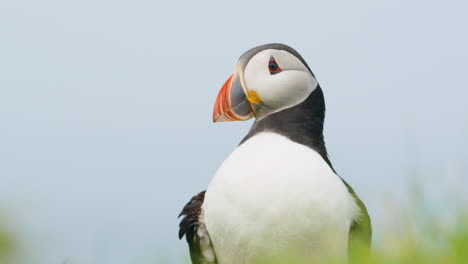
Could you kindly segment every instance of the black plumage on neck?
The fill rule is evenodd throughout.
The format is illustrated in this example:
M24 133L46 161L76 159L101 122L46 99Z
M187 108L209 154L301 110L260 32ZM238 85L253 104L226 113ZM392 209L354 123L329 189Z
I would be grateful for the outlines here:
M327 163L333 171L335 171L328 157L323 134L323 130L325 114L325 103L323 93L321 88L318 86L308 97L305 101L297 105L269 115L259 120L256 120L248 133L240 143L239 146L250 138L261 132L273 132L287 137L291 140L300 144L306 145L316 151Z

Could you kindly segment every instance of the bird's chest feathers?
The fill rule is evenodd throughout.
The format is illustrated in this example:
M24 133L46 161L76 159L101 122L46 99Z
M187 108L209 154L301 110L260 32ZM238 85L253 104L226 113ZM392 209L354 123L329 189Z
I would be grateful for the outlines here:
M279 248L289 243L303 243L312 248L320 244L325 245L329 240L340 247L346 247L349 226L358 210L354 200L341 180L330 168L320 155L310 148L296 143L280 135L271 133L261 133L238 147L225 161L219 169L209 186L203 206L207 228L213 240L217 254L234 255L244 258L250 249L257 252L259 248Z

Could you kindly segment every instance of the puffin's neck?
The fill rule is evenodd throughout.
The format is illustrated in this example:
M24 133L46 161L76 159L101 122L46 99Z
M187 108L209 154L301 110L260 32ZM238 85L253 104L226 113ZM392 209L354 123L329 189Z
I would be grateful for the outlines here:
M333 167L328 157L323 135L323 128L325 113L325 106L323 93L319 85L309 96L305 101L295 106L267 116L259 120L255 121L249 132L239 145L243 144L248 139L261 132L272 132L280 134L287 137L293 141L307 146L317 151L332 169L334 171Z

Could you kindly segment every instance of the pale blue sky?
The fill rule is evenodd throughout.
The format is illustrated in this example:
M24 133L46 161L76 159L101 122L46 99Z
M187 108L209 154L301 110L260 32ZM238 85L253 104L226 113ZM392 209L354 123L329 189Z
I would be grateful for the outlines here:
M317 77L325 93L327 112L325 135L332 162L342 177L352 185L368 206L378 235L385 211L382 201L404 202L409 178L416 174L426 182L430 200L439 201L448 191L455 196L466 195L461 189L467 184L468 164L468 3L464 1L237 1L190 1L184 2L126 0L114 1L25 1L0 2L0 209L17 232L24 238L28 257L40 263L121 263L148 263L162 257L173 261L188 255L185 244L177 239L177 214L190 197L205 188L216 169L248 130L252 122L212 124L212 107L218 90L232 71L234 63L243 52L256 45L272 42L282 42L292 46L302 54Z

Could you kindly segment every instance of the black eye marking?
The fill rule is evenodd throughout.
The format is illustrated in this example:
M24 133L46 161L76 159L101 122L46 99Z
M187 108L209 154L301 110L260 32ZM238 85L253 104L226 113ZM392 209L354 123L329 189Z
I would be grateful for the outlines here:
M268 66L270 74L272 74L272 75L280 72L281 70L281 69L274 58L274 57L271 56L269 61Z

